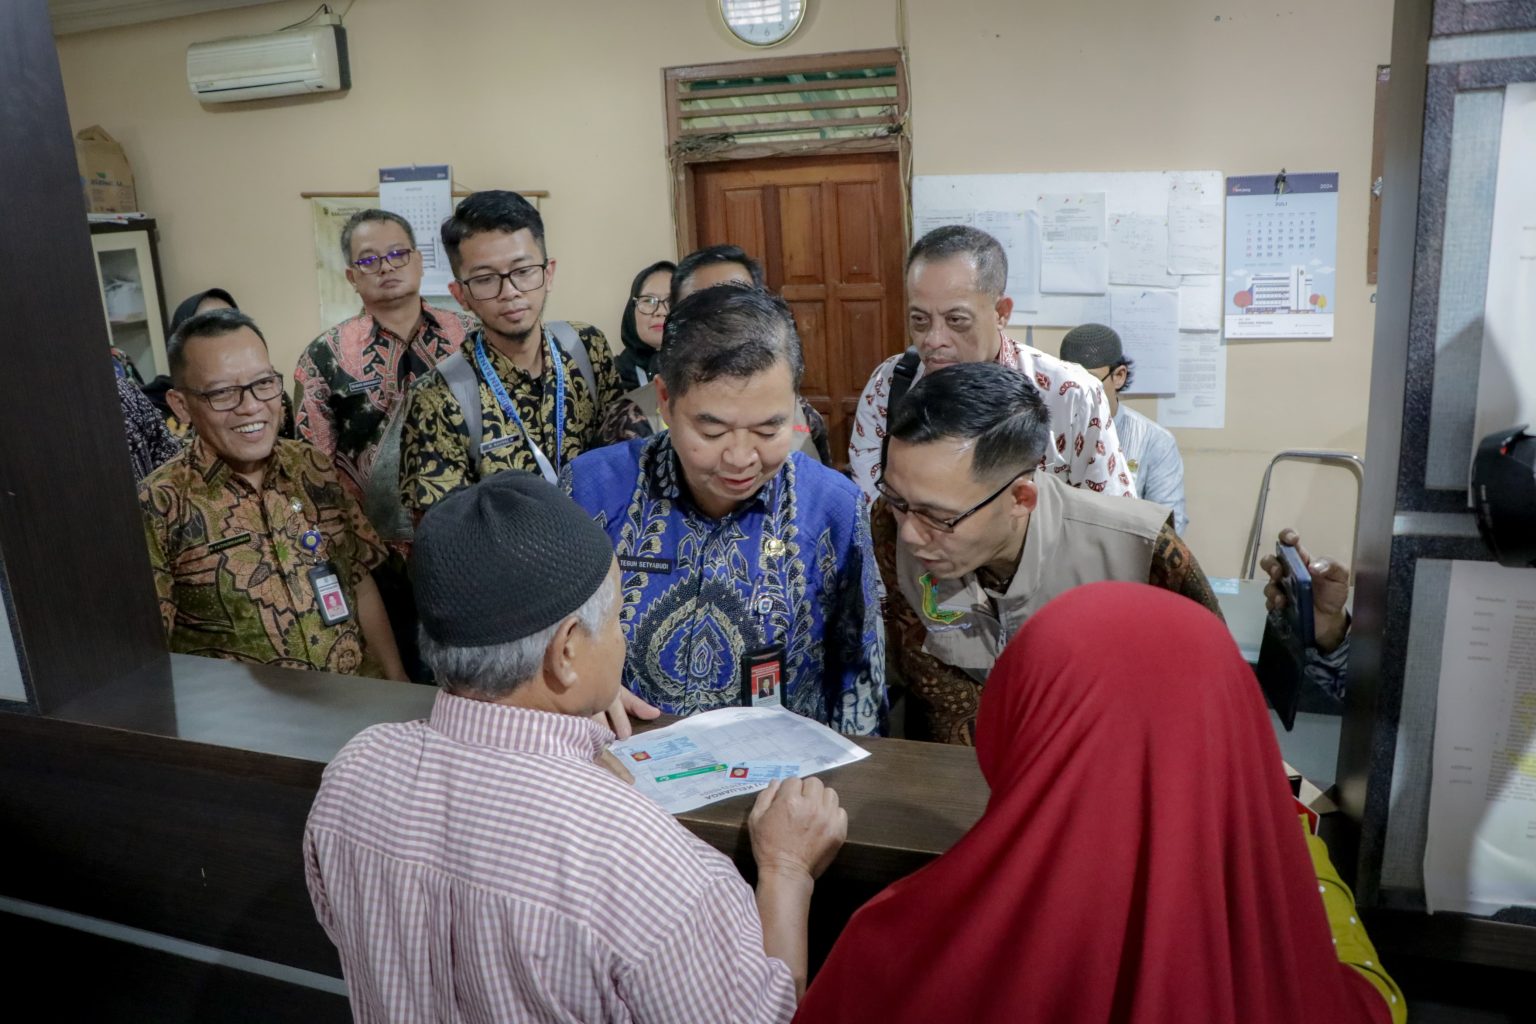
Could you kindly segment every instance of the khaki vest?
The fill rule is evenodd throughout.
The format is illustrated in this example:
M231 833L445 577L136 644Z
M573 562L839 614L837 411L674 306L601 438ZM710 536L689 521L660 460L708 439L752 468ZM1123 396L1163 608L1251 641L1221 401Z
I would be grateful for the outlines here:
M659 402L654 377L650 382L627 393L625 397L636 405L649 423L653 433L668 429L659 411ZM809 426L797 395L797 402L793 425L796 435L798 450L820 463L820 457L811 434Z
M1151 502L1073 488L1042 469L1033 476L1040 496L1030 520L1018 567L1006 594L985 589L973 572L959 579L923 582L925 571L898 536L896 566L901 592L927 630L923 651L982 682L1022 623L1053 598L1078 585L1102 581L1148 582L1155 542L1171 511Z

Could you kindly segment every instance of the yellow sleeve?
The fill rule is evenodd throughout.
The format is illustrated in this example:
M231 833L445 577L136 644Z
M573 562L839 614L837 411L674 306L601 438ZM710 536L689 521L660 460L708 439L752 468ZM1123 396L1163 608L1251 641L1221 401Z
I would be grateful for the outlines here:
M1301 815L1301 821L1339 961L1355 969L1378 991L1387 1004L1393 1024L1405 1024L1407 1011L1402 991L1384 969L1364 927L1359 919L1353 894L1343 882L1331 861L1326 845L1320 837L1312 834L1306 816Z

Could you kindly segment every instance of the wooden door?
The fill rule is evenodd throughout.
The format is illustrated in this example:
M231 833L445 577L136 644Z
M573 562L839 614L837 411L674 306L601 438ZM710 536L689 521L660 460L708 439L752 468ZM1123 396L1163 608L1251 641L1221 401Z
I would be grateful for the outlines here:
M696 245L736 244L763 263L768 287L782 295L794 312L807 364L801 392L827 420L834 462L845 468L849 436L859 396L871 372L880 361L904 348L903 313L904 211L896 152L838 156L779 158L699 164L692 167Z

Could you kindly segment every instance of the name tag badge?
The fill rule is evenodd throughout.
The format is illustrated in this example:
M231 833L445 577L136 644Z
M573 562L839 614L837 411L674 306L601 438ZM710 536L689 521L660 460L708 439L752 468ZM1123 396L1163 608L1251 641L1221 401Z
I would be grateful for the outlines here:
M325 562L309 570L308 577L315 595L316 608L326 626L335 626L350 619L350 611L337 572L329 563Z
M673 560L664 558L620 555L617 559L621 571L666 574L673 573L675 565Z
M519 443L523 440L521 436L514 434L509 434L498 438L484 442L481 446L481 454L493 451Z
M744 654L742 661L741 679L742 689L742 705L750 707L782 707L783 669L783 646L772 646Z
M352 395L374 391L382 387L383 382L380 378L364 380L356 380L350 383L347 388L347 394Z

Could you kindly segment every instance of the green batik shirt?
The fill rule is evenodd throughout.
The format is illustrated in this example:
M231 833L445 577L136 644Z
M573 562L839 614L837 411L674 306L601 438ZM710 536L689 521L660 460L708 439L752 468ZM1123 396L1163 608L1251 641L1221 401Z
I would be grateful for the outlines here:
M482 429L480 474L476 475L468 460L468 427L449 385L435 369L412 386L402 437L400 479L401 503L419 514L455 490L502 470L518 470L538 474L540 469L517 423L506 416L484 379L480 381ZM536 378L522 370L487 342L485 353L532 437L558 470L585 451L609 443L602 433L605 412L620 401L624 391L607 341L597 327L571 322L589 355L598 394L593 396L570 353L562 348L560 356L565 378L564 426L557 455L555 442L556 376L546 351L541 375ZM462 352L474 368L476 340L483 335L477 330L464 341Z
M195 437L189 446L143 480L139 495L151 565L170 651L246 662L383 677L380 665L367 649L358 617L357 585L386 555L375 531L338 479L331 458L305 442L278 440L258 491ZM329 561L339 580L351 615L345 621L327 627L318 610L309 570Z

